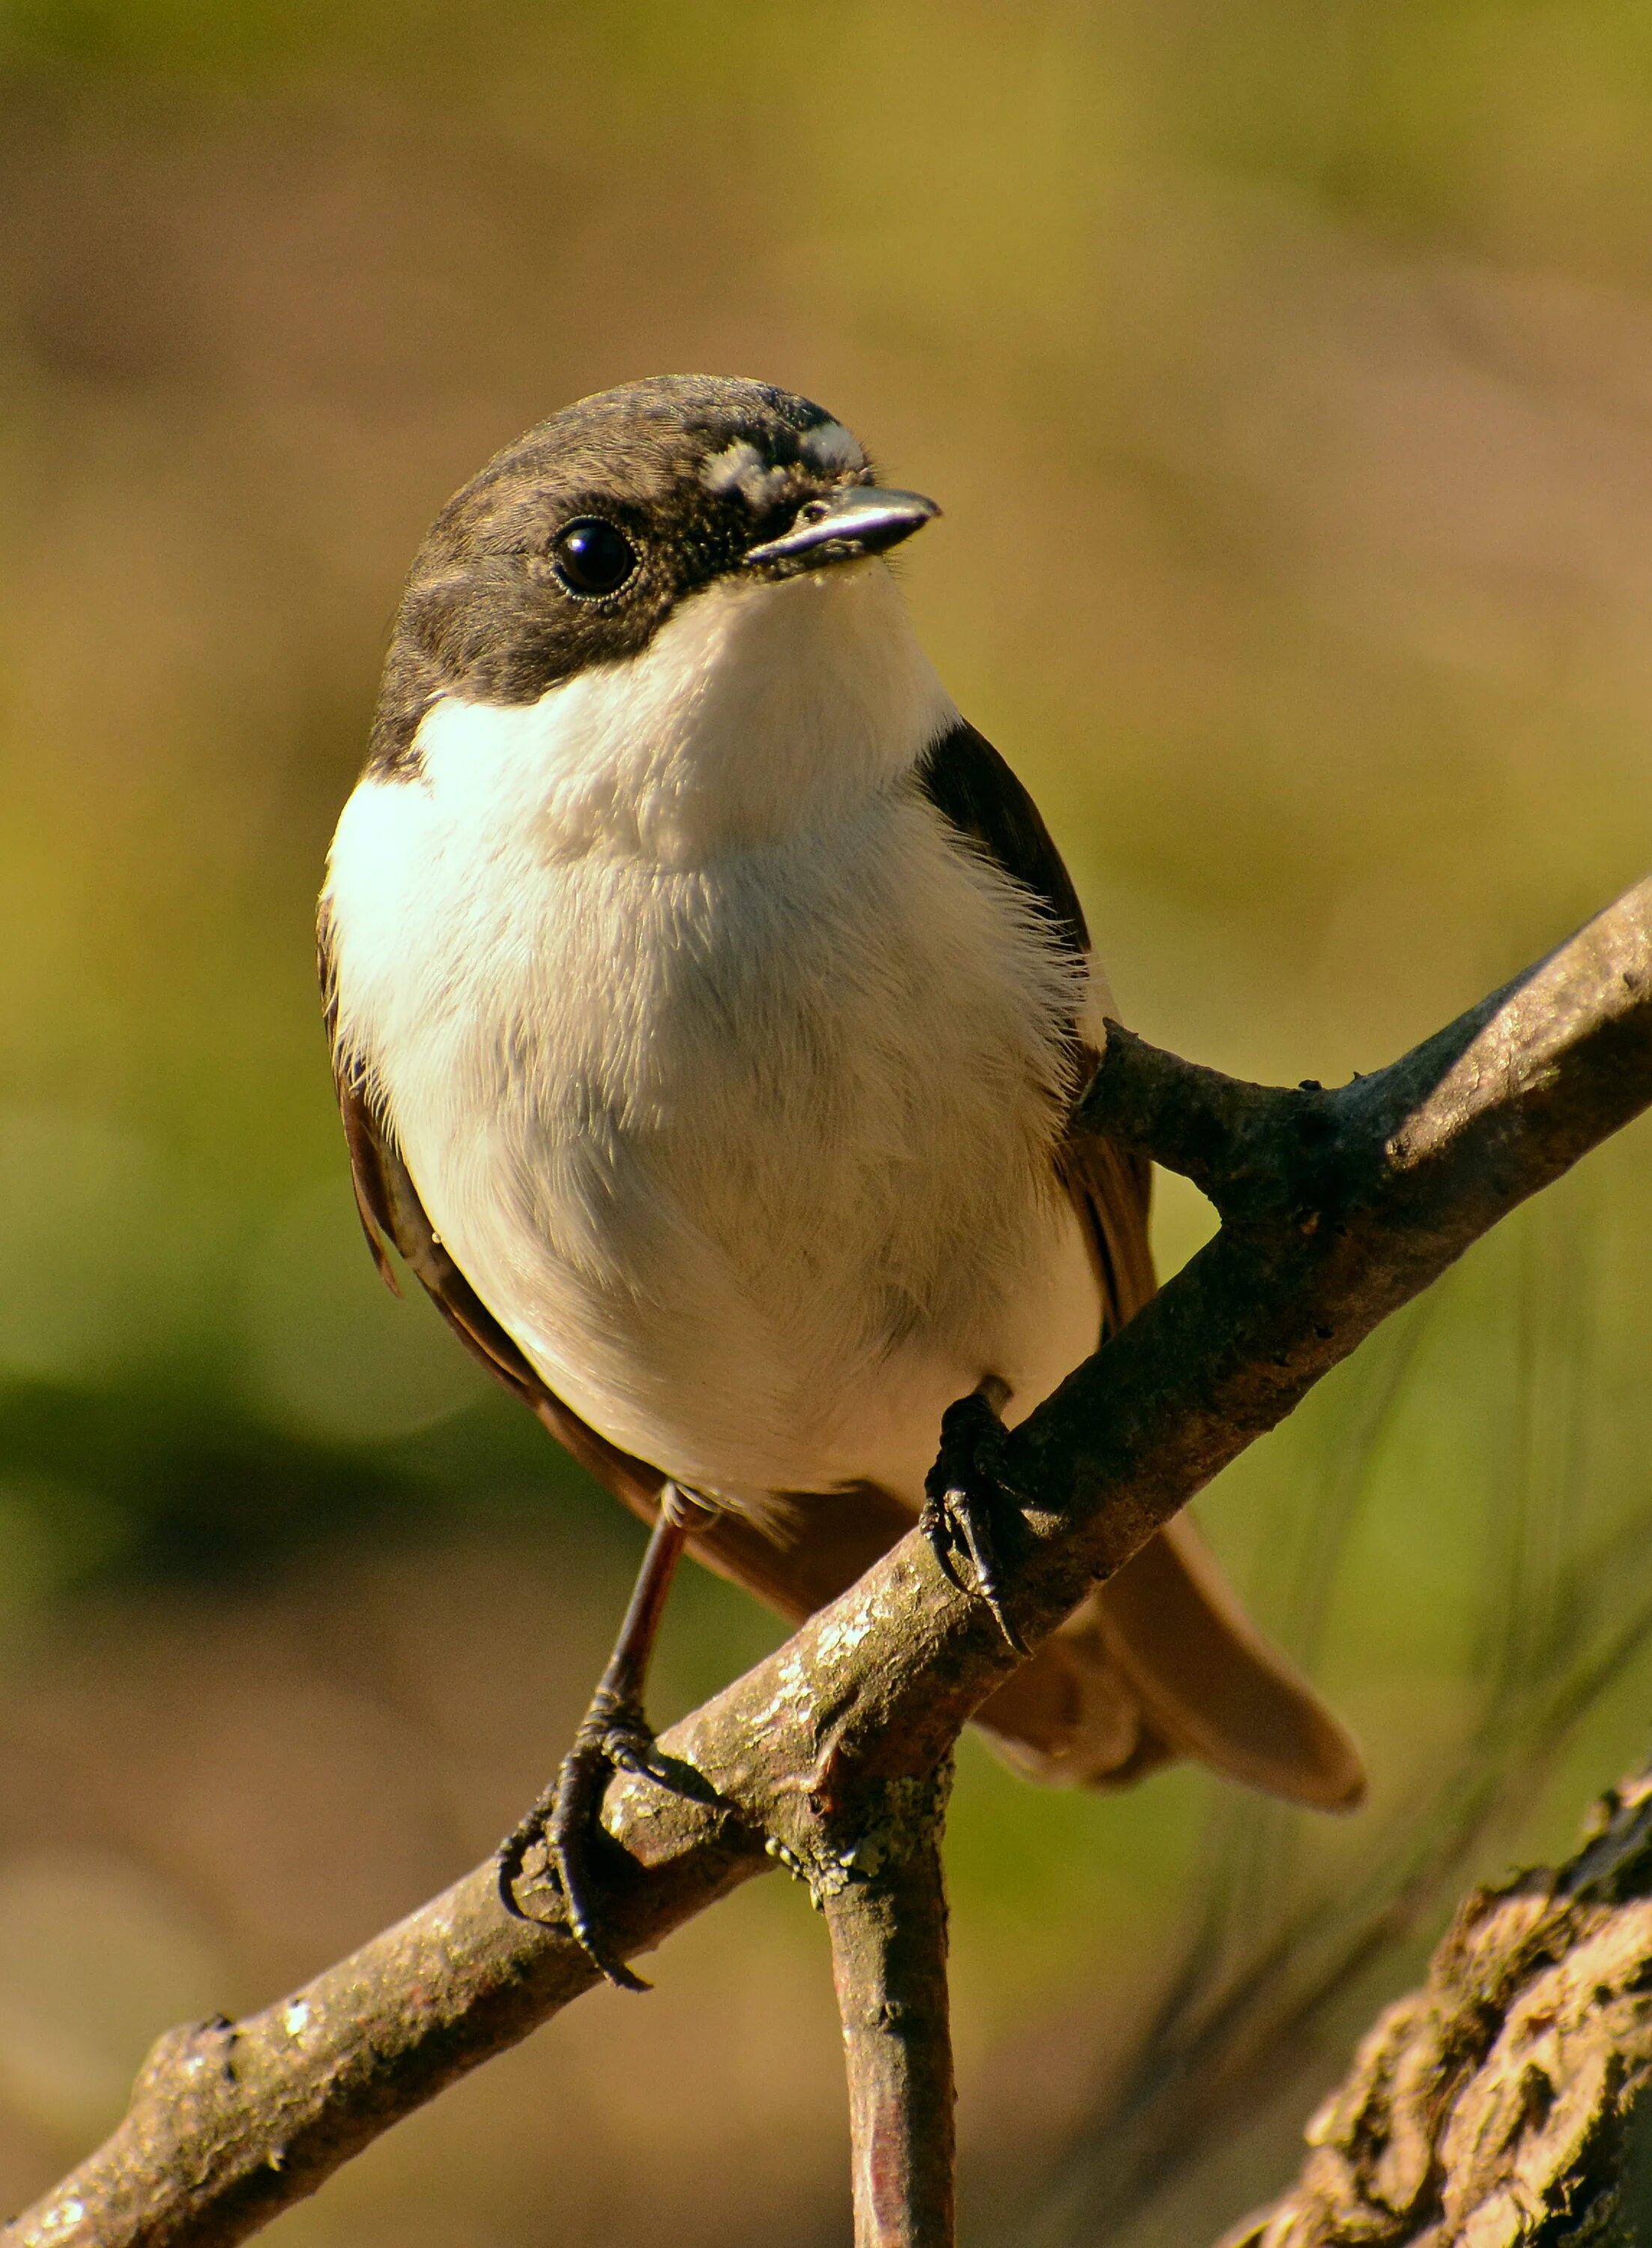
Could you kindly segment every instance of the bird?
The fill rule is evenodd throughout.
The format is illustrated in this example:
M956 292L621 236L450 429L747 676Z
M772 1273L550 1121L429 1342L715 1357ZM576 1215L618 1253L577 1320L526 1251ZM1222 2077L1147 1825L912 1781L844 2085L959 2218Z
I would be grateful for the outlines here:
M1148 1162L1071 1125L1115 1010L1071 877L1028 791L950 698L918 641L890 556L942 512L928 497L885 483L851 430L810 400L752 379L683 375L633 380L559 410L500 452L442 509L411 566L392 631L365 764L332 836L318 922L324 1012L361 1227L393 1288L393 1248L471 1352L651 1532L615 1652L554 1783L500 1853L501 1890L513 1910L530 1842L543 1841L574 1935L610 1981L644 1988L603 1930L590 1854L604 1786L618 1769L668 1778L643 1710L648 1655L674 1570L685 1550L794 1622L837 1596L915 1522L1024 1654L996 1556L1002 1437L1153 1295ZM1115 1788L1179 1756L1305 1806L1350 1808L1365 1785L1354 1739L1246 1614L1185 1513L1080 1606L977 1712L991 1744L1032 1779Z

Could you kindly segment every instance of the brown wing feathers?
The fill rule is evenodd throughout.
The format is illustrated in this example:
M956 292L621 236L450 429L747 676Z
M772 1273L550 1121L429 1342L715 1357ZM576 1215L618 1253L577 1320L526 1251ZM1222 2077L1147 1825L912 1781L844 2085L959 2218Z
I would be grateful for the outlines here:
M1248 1783L1320 1807L1348 1807L1363 1795L1363 1772L1355 1744L1290 1663L1255 1628L1224 1582L1189 1516L1182 1515L1088 1600L977 1715L1012 1759L1038 1778L1108 1786L1125 1785L1176 1755L1189 1755ZM961 720L932 746L919 771L920 785L956 830L1038 899L1056 934L1074 951L1088 956L1088 933L1075 888L1035 805L1006 762L977 731ZM1090 1137L1068 1141L1059 1159L1063 1179L1086 1223L1103 1303L1103 1336L1115 1333L1156 1290L1148 1231L1150 1165L1134 1152ZM1080 1081L1095 1059L1079 1044Z

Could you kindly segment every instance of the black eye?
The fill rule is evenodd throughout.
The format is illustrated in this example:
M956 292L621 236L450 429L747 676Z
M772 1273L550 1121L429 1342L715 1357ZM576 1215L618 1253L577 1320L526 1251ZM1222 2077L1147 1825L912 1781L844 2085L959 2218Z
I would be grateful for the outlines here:
M599 518L583 518L567 526L554 540L552 550L556 572L567 590L577 596L591 598L613 593L630 578L637 565L637 556L630 542L614 525Z

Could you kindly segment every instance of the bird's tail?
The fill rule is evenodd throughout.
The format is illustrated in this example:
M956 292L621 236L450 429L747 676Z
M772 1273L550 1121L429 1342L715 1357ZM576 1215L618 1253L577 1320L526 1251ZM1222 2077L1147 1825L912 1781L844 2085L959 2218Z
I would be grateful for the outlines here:
M1306 1680L1248 1618L1189 1517L1176 1518L1111 1580L1098 1589L976 1715L1004 1759L1031 1777L1050 1784L1113 1788L1128 1785L1162 1764L1185 1756L1268 1793L1320 1809L1351 1810L1363 1799L1366 1781L1360 1753L1352 1738Z

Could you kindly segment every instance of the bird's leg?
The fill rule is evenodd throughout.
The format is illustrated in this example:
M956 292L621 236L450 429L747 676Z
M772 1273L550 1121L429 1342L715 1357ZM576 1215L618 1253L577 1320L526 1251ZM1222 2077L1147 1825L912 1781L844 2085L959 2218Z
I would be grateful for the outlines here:
M940 1452L925 1481L926 1501L919 1523L944 1574L960 1590L967 1589L956 1566L955 1555L968 1555L976 1590L990 1608L1007 1644L1019 1655L1030 1652L1004 1607L998 1572L995 1517L1013 1493L1004 1471L1007 1435L1000 1412L1011 1392L1000 1377L988 1375L971 1394L950 1404L942 1417Z
M675 1570L701 1508L670 1483L660 1493L660 1509L614 1648L557 1778L502 1845L497 1856L500 1894L509 1912L527 1918L515 1893L529 1849L542 1840L563 1895L570 1931L607 1981L638 1991L651 1987L610 1953L602 1937L592 1899L590 1858L607 1780L616 1771L643 1774L673 1792L681 1792L677 1779L660 1754L642 1707L647 1670Z

